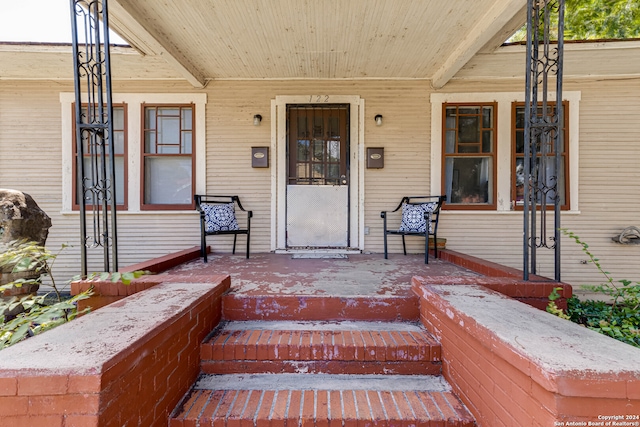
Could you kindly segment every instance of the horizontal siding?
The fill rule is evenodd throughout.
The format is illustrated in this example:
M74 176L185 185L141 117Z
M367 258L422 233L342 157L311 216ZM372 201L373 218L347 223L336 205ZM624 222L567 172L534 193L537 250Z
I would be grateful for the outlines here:
M568 78L579 78L587 76L623 76L636 75L640 66L640 56L637 52L638 46L636 41L627 40L618 42L598 43L593 42L587 43L564 43L564 60L563 73L566 82ZM523 80L526 68L525 63L525 45L519 46L503 46L492 52L484 52L476 54L456 75L455 79L476 79L481 78L492 79L517 77Z
M271 168L251 168L251 146L270 146L270 107L271 91L267 90L268 86L257 82L245 84L241 82L234 82L230 84L221 84L215 81L212 92L208 95L207 114L207 169L206 186L208 194L234 194L239 195L244 208L255 212L252 221L252 252L266 252L270 250ZM253 117L256 113L264 116L261 126L253 126ZM273 153L271 153L271 164L274 164Z
M0 186L7 188L15 188L28 192L38 188L37 192L47 196L41 201L48 207L58 207L60 203L61 167L61 144L60 105L57 91L51 90L51 85L25 85L0 83L0 156Z
M430 186L430 87L427 81L299 81L213 81L204 90L196 90L183 83L167 82L116 82L115 92L203 92L207 94L206 187L209 193L239 194L246 208L253 210L252 252L270 251L271 197L271 169L252 168L250 155L252 146L269 146L271 142L271 100L277 96L317 93L359 95L365 102L365 147L385 147L385 169L365 169L364 225L371 231L365 238L365 251L382 253L382 222L379 211L394 209L403 194L428 194ZM640 280L640 246L625 246L613 243L611 237L629 225L640 226L640 173L637 168L640 151L640 122L636 119L640 109L640 80L566 82L565 89L582 91L580 130L579 213L563 213L563 226L579 234L614 277ZM65 242L74 245L62 251L55 270L64 278L78 273L78 214L61 214L61 133L59 93L72 91L71 83L49 82L20 82L0 80L0 187L16 188L31 194L53 220L48 246L55 251ZM448 239L446 247L517 268L522 264L522 215L517 213L471 213L443 211L439 236ZM196 213L119 215L120 264L123 266L200 244ZM597 282L600 278L592 265L582 263L586 258L578 246L562 238L563 279L574 284ZM515 91L523 89L518 82L475 82L466 80L453 82L445 89L450 92ZM553 261L549 251L540 250L538 273L553 275ZM216 251L230 252L230 241L221 238L209 241ZM409 238L409 252L421 252L424 241ZM100 253L91 255L90 270L102 269ZM391 252L401 252L401 239L391 237L389 241ZM383 127L372 126L375 114L384 115ZM251 125L254 113L264 116L261 126Z
M430 105L427 101L429 96L429 86L411 85L394 89L388 88L383 94L371 93L366 99L366 120L371 121L376 114L383 114L383 125L380 127L365 125L365 147L383 147L385 150L384 169L365 169L365 225L369 227L369 235L365 236L365 250L382 252L382 222L380 211L395 209L402 196L408 195L430 194L430 119ZM390 251L395 252L401 251L400 239L389 239ZM424 247L424 243L413 242L408 238L409 250L417 250Z
M563 213L561 226L572 231L589 244L589 250L598 258L605 269L613 274L614 279L625 279L640 281L640 245L622 245L612 242L611 238L628 226L640 226L640 172L637 165L640 158L640 122L635 118L640 111L640 79L583 81L565 81L565 91L581 91L579 149L579 214ZM522 216L517 214L447 215L446 210L442 218L441 236L447 238L447 247L517 268L522 268ZM583 264L588 258L570 238L562 237L562 279L575 285L600 283L604 278L591 263ZM453 92L481 92L523 90L517 82L506 83L498 81L481 82L459 81L445 88ZM551 277L554 273L553 251L538 249L538 273Z
M581 106L580 161L580 205L581 215L567 219L564 224L590 245L590 251L601 260L601 265L617 279L640 280L640 269L637 264L640 259L640 245L622 245L612 242L611 238L628 226L640 226L640 172L637 165L640 155L640 121L634 118L640 113L640 79L629 79L611 82L601 81L580 84L583 89ZM592 265L579 264L585 257L576 245L566 243L564 247L567 259L565 276L567 280L580 283L592 283L596 280L604 280Z
M73 236L78 228L72 229L59 216L62 202L61 179L62 166L60 105L58 92L64 87L72 90L72 87L51 82L43 83L21 83L0 81L0 187L19 190L31 195L42 209L51 217L52 221L47 244L51 251L58 252L63 243L77 243L66 240L68 236ZM63 258L72 252L72 249L63 251L60 264L55 265L57 271L61 272L59 279L66 279L80 271L69 274L68 263Z

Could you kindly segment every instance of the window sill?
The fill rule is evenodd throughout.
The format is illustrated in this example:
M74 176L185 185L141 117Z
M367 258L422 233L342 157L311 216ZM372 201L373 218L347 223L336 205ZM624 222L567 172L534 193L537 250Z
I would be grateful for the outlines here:
M443 210L442 213L446 215L466 215L470 214L479 215L493 215L497 214L504 215L523 215L523 210L483 210L469 209L467 210L457 209L455 210ZM577 210L563 210L560 215L577 215L581 214L581 211ZM554 211L549 211L547 212L551 213Z
M156 215L154 214L162 215L181 214L179 215L190 214L199 214L197 210L193 209L194 210L157 210L135 211L117 211L117 216L138 215ZM63 210L59 212L66 216L79 216L80 212L76 210Z

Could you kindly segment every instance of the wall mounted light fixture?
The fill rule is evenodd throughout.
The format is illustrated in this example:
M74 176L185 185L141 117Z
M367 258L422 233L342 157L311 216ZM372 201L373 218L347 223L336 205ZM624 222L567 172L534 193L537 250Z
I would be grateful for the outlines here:
M253 125L255 126L259 126L262 120L262 116L259 114L255 114L253 118Z
M374 117L377 126L381 126L382 124L382 122L383 116L379 114Z

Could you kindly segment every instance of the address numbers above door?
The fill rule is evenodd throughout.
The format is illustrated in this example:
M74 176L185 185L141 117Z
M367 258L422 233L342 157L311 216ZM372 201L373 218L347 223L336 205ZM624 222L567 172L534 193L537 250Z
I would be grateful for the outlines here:
M330 102L330 95L310 95L309 98L309 102L318 103L326 103Z

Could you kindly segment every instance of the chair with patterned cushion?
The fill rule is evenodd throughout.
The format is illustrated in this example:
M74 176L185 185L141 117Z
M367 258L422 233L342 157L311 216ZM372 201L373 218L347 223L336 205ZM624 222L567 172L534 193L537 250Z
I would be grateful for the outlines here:
M405 239L405 236L419 236L425 238L425 264L428 264L429 250L429 236L433 236L435 256L438 259L437 241L437 233L439 214L442 206L446 199L446 196L404 196L397 207L392 211L381 211L381 217L383 220L384 242L384 258L388 260L387 235L401 235L402 239L404 255L407 255ZM391 214L401 212L400 225L397 229L389 229L387 219L395 216L389 214Z
M244 209L238 196L206 195L195 195L196 208L200 213L201 239L201 256L203 256L205 262L207 262L206 237L214 235L234 235L232 253L235 254L237 238L238 234L244 234L247 236L246 251L246 258L249 259L250 249L250 226L253 213ZM243 213L239 218L235 215L239 212ZM246 227L242 226L246 223Z

